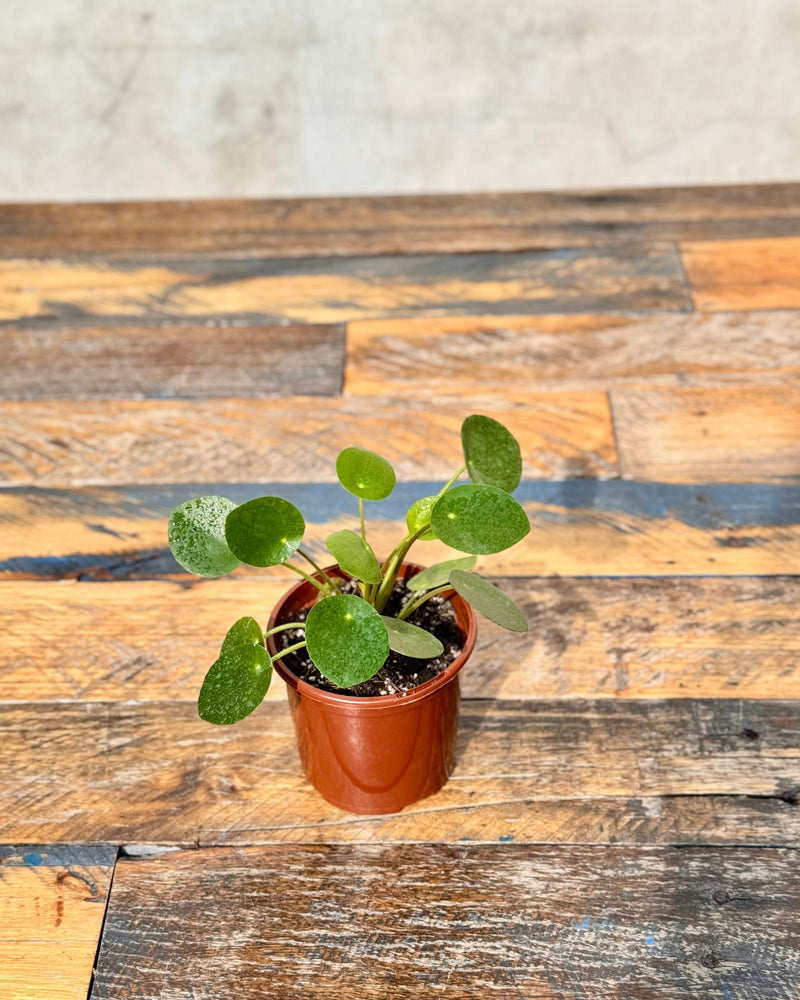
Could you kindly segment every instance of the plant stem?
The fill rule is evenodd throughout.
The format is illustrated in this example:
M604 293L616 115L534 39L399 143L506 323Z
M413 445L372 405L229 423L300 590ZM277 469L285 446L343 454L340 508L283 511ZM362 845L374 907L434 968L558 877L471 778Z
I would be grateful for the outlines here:
M440 497L452 487L455 482L468 467L464 464L450 479L436 496Z
M306 623L298 622L292 622L276 626L264 633L264 637L265 639L270 636L282 631L301 628L304 629Z
M434 596L453 589L449 583L424 593L408 602L397 616L397 620L405 620L425 602Z
M425 524L416 532L407 536L394 551L384 564L383 571L383 579L375 596L374 606L379 613L383 611L393 590L397 577L399 569L413 543L430 528L430 524Z
M358 499L359 503L359 511L361 531L362 541L366 542L365 522L364 513L364 507L363 498L359 497Z
M306 646L306 641L301 641L283 649L274 657L272 659L273 663L276 660L281 658L286 655Z
M298 548L296 551L311 564L314 569L324 578L328 587L334 591L339 590L337 586L320 566L315 562L313 558L302 549Z
M292 570L300 575L308 582L314 586L318 591L323 592L327 589L326 586L307 573L301 568L285 561L282 565Z

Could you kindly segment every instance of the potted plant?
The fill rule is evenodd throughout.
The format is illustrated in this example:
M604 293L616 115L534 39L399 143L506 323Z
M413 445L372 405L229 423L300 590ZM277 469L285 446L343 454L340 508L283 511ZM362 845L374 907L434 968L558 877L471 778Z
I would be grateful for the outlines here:
M230 725L246 717L263 701L275 669L286 682L304 773L326 799L353 812L376 814L395 811L441 788L454 764L459 692L458 675L474 645L476 631L474 609L501 626L524 633L528 626L521 609L495 586L472 571L477 556L504 551L530 531L527 515L511 494L520 482L522 465L519 444L505 426L484 415L470 415L462 424L464 463L436 495L418 499L407 512L407 534L381 563L367 540L363 501L381 501L392 493L397 478L389 462L373 451L351 446L340 453L335 466L340 484L358 498L360 531L336 530L325 542L337 564L323 568L301 547L306 525L299 509L283 498L266 495L238 505L223 497L207 496L185 501L170 514L168 542L176 559L188 571L207 577L221 577L243 563L259 567L283 565L303 577L277 604L265 631L253 617L241 617L229 630L201 688L198 701L199 715L211 724ZM467 555L424 568L406 561L414 543L437 539ZM289 560L299 555L308 568ZM471 482L457 482L465 471Z

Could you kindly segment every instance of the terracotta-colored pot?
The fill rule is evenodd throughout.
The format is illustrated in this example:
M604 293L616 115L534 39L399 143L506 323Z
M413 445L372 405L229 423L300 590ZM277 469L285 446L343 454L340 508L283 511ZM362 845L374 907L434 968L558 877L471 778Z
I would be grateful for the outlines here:
M392 813L441 789L454 767L458 723L459 673L472 651L477 633L474 613L469 605L456 594L449 596L466 639L461 653L441 674L406 693L372 697L356 697L325 691L299 679L278 659L274 667L285 682L302 762L307 778L327 801L351 812L366 814ZM274 609L268 628L290 621L298 610L312 606L318 591L303 580L288 591ZM422 567L405 563L398 576L401 580L420 571ZM280 653L274 635L268 638L268 651L273 657ZM338 567L329 567L326 572L344 577Z

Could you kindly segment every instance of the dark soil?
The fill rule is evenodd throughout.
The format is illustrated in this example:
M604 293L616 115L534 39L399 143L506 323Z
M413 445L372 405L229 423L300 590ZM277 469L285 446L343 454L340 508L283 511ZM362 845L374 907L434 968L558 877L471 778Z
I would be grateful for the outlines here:
M442 643L444 650L437 658L428 660L412 658L390 651L387 661L377 674L368 680L349 688L339 688L321 674L303 649L287 655L282 661L297 678L324 690L356 697L372 697L407 692L435 677L456 659L464 645L465 637L458 625L455 611L449 601L438 595L426 602L408 617L408 621L434 634ZM412 595L406 586L398 582L383 614L395 617ZM302 630L289 630L276 635L281 648L285 648L303 639ZM349 580L342 588L343 593L358 593L358 586ZM293 614L293 620L304 621L307 616L307 610Z

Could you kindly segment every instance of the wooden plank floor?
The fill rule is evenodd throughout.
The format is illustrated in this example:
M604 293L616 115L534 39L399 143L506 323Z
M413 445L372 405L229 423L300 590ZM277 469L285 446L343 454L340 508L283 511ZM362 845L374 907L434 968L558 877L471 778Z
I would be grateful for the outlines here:
M800 820L800 185L639 191L157 204L0 206L0 765L0 997L12 1000L95 998L421 996L607 1000L793 1000L800 995L800 912L796 863ZM170 508L193 494L286 495L307 515L309 551L324 560L327 534L357 524L357 512L335 480L335 454L350 443L377 449L397 466L398 489L375 513L371 540L382 554L394 545L411 501L436 491L459 465L459 423L469 411L491 414L520 437L526 469L517 496L531 519L532 533L515 549L478 565L527 610L531 632L513 636L484 621L461 687L464 699L456 771L442 792L393 816L353 816L327 805L302 778L284 695L277 685L257 713L236 728L211 729L196 716L195 693L228 625L243 613L263 620L289 581L283 571L242 569L219 582L190 579L171 558L165 536ZM426 542L418 558L432 563L448 550Z

